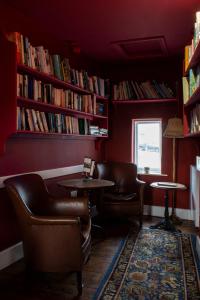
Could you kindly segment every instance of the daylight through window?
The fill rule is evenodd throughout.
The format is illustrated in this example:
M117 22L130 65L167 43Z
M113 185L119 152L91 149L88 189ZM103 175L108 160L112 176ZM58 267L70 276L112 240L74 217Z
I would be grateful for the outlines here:
M161 163L162 149L161 144L162 126L161 119L155 120L134 120L133 123L134 137L133 141L134 157L134 161L138 168L138 172L142 173L161 174Z

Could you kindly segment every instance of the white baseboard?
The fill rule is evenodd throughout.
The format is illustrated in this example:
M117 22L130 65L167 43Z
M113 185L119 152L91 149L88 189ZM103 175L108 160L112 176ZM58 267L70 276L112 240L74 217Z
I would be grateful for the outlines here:
M0 252L0 270L1 270L5 268L10 265L19 260L23 257L23 249L22 242L20 242Z
M83 170L83 165L74 165L76 166L71 166L67 167L52 169L39 171L29 172L17 174L14 174L7 176L0 177L0 188L4 187L3 181L11 177L20 175L28 173L34 173L38 174L44 179L52 178L60 176L73 174L82 172Z
M148 215L158 217L163 217L164 215L164 213L165 207L155 206L148 205L144 205L144 215ZM177 208L176 211L176 215L180 218L186 220L194 220L192 213L190 209L183 209ZM171 214L171 208L169 208L169 214Z

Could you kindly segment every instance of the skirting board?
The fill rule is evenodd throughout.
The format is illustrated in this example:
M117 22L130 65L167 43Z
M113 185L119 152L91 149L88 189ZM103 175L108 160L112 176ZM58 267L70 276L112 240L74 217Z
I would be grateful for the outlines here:
M19 243L0 252L0 270L10 265L23 257L23 253L22 242ZM164 215L164 207L152 206L145 205L144 208L144 215L149 215L157 217L163 217ZM192 217L190 210L184 209L176 209L176 212L177 216L183 219L188 220L193 220ZM200 250L200 239L198 239L197 244L197 250ZM171 213L171 209L169 209L170 214Z
M162 217L164 216L164 212L165 208L164 207L156 206L144 205L144 215L148 215L156 217ZM176 215L180 218L186 220L191 220L193 221L194 219L192 211L188 209L183 209L177 208L176 211ZM171 208L169 208L169 214L171 214Z
M23 258L23 249L22 242L20 242L0 252L0 270L1 270L5 268L15 262Z

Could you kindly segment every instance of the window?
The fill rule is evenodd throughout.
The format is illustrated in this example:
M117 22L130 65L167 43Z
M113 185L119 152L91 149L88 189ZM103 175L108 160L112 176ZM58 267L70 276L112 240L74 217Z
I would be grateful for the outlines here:
M134 120L133 123L134 142L133 146L134 156L134 161L137 166L139 172L143 174L146 167L150 169L145 171L154 174L161 174L161 159L162 149L161 145L162 127L162 123L160 119L154 120Z

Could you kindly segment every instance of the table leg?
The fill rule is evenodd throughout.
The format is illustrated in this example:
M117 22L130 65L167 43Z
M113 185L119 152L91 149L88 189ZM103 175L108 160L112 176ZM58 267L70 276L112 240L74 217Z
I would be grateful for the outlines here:
M101 234L105 232L104 231L103 227L99 224L95 222L94 218L99 215L99 210L101 210L102 201L103 197L104 190L105 189L101 188L95 191L90 191L89 196L89 198L90 206L92 202L93 204L93 205L90 209L91 213L92 225L92 229L97 230L101 232ZM95 201L92 200L94 194Z
M150 228L155 229L161 229L171 231L177 231L174 225L170 219L169 216L169 208L168 210L169 204L169 198L168 191L166 188L165 192L164 201L165 201L165 205L164 220L163 220L157 224L155 225L150 226Z

